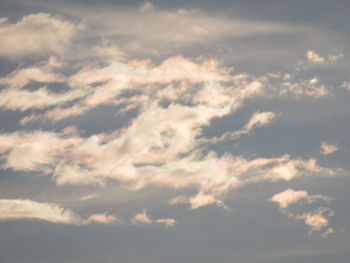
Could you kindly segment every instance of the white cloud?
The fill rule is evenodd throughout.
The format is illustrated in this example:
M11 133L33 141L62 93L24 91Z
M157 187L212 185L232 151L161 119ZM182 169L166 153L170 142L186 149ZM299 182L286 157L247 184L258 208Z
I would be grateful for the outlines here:
M0 221L17 220L30 219L41 220L50 222L55 223L65 224L84 225L94 223L114 223L120 220L116 217L111 215L103 214L94 214L90 215L87 219L82 218L74 212L72 210L63 208L55 204L49 203L40 203L35 201L24 199L0 199Z
M254 129L256 127L264 126L265 125L269 124L272 120L276 118L277 115L275 113L271 112L257 112L255 113L254 113L250 120L245 126L243 130L247 133L248 133Z
M190 48L194 45L199 45L215 46L218 42L231 39L254 36L266 33L269 34L286 34L296 32L296 27L287 24L262 21L251 21L240 19L233 15L229 16L210 14L197 9L181 9L165 11L148 2L146 2L141 8L137 7L131 8L130 7L111 5L102 7L94 6L93 8L87 5L65 5L64 7L56 5L56 9L71 16L74 16L91 24L96 28L96 32L91 32L90 38L98 37L101 35L109 36L116 39L122 37L121 45L124 52L136 55L153 54L157 55L166 53L167 54L173 53L174 49L178 51L181 48ZM105 14L103 16L97 15L102 13Z
M271 112L255 112L249 121L242 129L234 131L230 131L225 133L219 137L214 137L207 140L206 139L202 140L204 144L205 143L216 143L228 140L237 139L242 135L247 134L248 134L254 130L255 128L267 125L273 121L278 115L278 114Z
M177 222L175 219L169 218L165 218L167 219L157 219L156 221L157 223L162 224L168 227L170 227L174 226Z
M60 165L56 166L54 174L54 178L55 182L59 185L67 185L72 184L70 185L92 184L103 185L104 183L103 179L94 177L90 172L89 170L81 168L81 167L75 164L71 165L67 165L63 164L64 165Z
M300 80L294 81L288 80L281 83L281 87L277 87L280 89L278 93L282 96L291 95L298 98L299 97L311 97L317 99L323 98L331 94L331 89L328 87L320 83L319 82L318 78L314 77L314 78L304 80Z
M6 162L4 166L16 170L35 170L48 174L53 174L53 178L58 185L70 184L78 185L87 184L97 184L103 186L106 179L116 180L130 190L138 190L151 185L160 186L165 186L180 190L189 187L195 187L199 193L190 197L181 197L171 202L185 202L190 204L192 209L207 205L214 204L228 209L223 200L227 192L240 186L264 181L289 180L300 175L316 172L331 173L332 171L317 165L316 161L312 159L308 160L292 159L287 155L276 158L257 158L249 160L238 156L226 155L219 158L214 154L202 155L195 151L191 153L191 149L197 144L195 138L199 133L199 127L218 113L207 107L194 108L176 105L171 105L166 109L154 105L146 111L130 125L121 131L114 134L100 134L85 138L79 137L76 132L70 133L64 132L60 134L44 132L38 132L26 134L9 134L0 136L0 149ZM185 152L187 156L180 157Z
M79 30L79 25L45 13L40 13L36 14L32 14L25 16L20 20L15 23L10 23L7 18L2 18L0 21L0 35L2 36L0 40L0 56L15 58L32 55L40 55L54 53L59 54L64 53Z
M31 108L36 109L42 109L51 106L55 106L63 104L83 97L88 94L86 90L73 90L68 92L62 93L54 93L47 90L47 88L40 88L34 91L23 90L5 89L0 92L0 108L8 109L13 110L19 110L24 111Z
M90 215L87 219L82 222L85 224L98 223L105 224L116 223L120 223L121 221L117 216L111 215L104 213L102 214L94 214Z
M229 69L220 66L217 60L212 59L206 60L201 63L196 63L188 59L181 57L171 57L162 62L160 65L154 65L148 60L133 60L128 62L116 61L104 67L86 67L69 77L67 84L75 89L61 98L63 100L68 100L72 97L82 97L73 106L66 108L59 108L57 107L42 114L27 117L21 122L23 123L40 118L46 118L56 120L82 114L90 109L102 104L127 103L140 107L145 103L157 103L162 99L169 99L177 101L187 97L197 104L206 104L217 108L225 103L227 105L232 105L237 104L232 96L237 97L238 101L258 93L256 87L246 87L241 91L237 88L233 90L226 87L219 91L221 87L217 87L213 90L218 90L218 97L220 96L221 101L220 105L214 104L208 93L204 96L196 93L191 86L196 84L203 85L209 89L211 85L214 86L222 82L230 82ZM120 93L126 90L139 90L142 95L124 99L117 98ZM49 98L45 100L40 104L49 103L51 96L42 91L34 93L27 93L31 96L38 97L39 94ZM32 107L39 107L40 102L38 106L29 104L27 108ZM13 101L13 107L20 102ZM249 93L250 88L254 90ZM90 86L95 84L95 88Z
M129 61L129 63L117 62L113 62L106 67L100 68L84 68L79 72L70 77L69 82L72 86L82 86L94 83L110 81L113 81L113 84L169 84L170 82L181 81L188 81L192 83L197 83L207 81L228 81L228 76L223 68L219 68L219 64L214 60L209 60L205 61L201 64L197 64L190 60L179 56L177 57L170 57L157 66L152 65L150 60Z
M203 139L202 128L207 125L215 118L220 118L232 113L244 104L245 100L256 96L277 97L288 95L292 97L305 96L320 98L328 95L328 90L316 76L309 79L293 81L293 75L269 74L259 77L251 76L245 73L233 74L232 69L223 67L216 59L198 61L179 56L171 56L155 66L150 59L127 59L125 54L116 46L108 41L102 45L93 46L92 51L97 56L96 63L83 60L72 66L76 72L67 77L57 73L61 66L57 59L52 58L48 63L17 70L0 80L8 88L1 91L0 106L7 109L19 110L52 108L23 118L22 124L34 119L46 118L55 120L80 115L97 106L109 104L126 104L124 109L139 108L139 115L122 128L111 133L97 134L84 138L79 136L77 131L17 133L0 135L0 149L5 168L16 170L32 170L51 175L57 185L74 185L95 184L103 186L107 180L116 180L129 191L136 191L149 186L168 187L180 192L169 203L188 203L192 209L212 204L228 209L224 202L225 194L235 188L265 181L291 180L300 176L315 173L332 174L332 170L320 167L315 159L300 159L286 155L270 158L245 158L228 153L219 157L211 153L205 155L202 146L209 141ZM164 12L148 3L135 12L123 12L121 18L115 23L121 23L121 27L115 27L109 17L97 16L103 21L111 22L103 31L118 35L122 34L141 39L140 43L153 43L185 45L222 38L251 36L262 32L277 33L286 29L283 25L269 24L259 24L233 20L226 18L213 18L199 11ZM62 53L78 30L77 25L43 14L27 16L16 24L5 24L12 30L23 30L33 23L48 24L49 31L54 23L58 31L41 51L46 52ZM226 133L216 140L225 140L249 133L272 122L279 115L273 112L256 111L241 130ZM106 223L118 221L116 217L106 214L94 214L82 219L69 210L54 206L52 213L57 214L58 221L63 222L59 215L78 224L86 224L94 222ZM287 208L290 204L303 200L312 201L324 198L309 195L304 191L288 191L271 198L282 208ZM20 89L31 82L48 83L60 82L70 85L71 90L59 94L53 93L44 88L33 91ZM132 222L142 224L156 223L171 226L177 222L170 218L153 219L144 211L133 216ZM316 229L318 217L322 222L320 213L315 216L304 214L297 218ZM191 196L181 196L181 190L189 187L195 188L196 193ZM276 85L278 92L270 88L272 78L278 79L283 85ZM45 215L26 211L29 217L45 220ZM20 50L19 55L36 54L37 49ZM31 206L46 209L46 205L41 206L36 203L24 203L24 207ZM126 98L119 95L127 90L137 93ZM313 52L308 59L314 61L322 59ZM57 48L53 43L61 37L65 39ZM140 17L136 24L143 24L142 29L136 25L133 17ZM65 102L74 101L74 105L64 107ZM96 22L95 14L89 13L89 18ZM34 37L30 32L19 33L23 38L27 33ZM127 22L132 24L125 28L122 24ZM165 22L155 24L154 19ZM90 195L80 200L90 200ZM37 36L39 47L42 39ZM65 33L60 32L61 27L66 29ZM45 34L39 30L40 36Z
M26 117L20 122L24 124L35 119L50 119L57 120L83 114L94 107L104 104L127 104L126 108L140 108L148 106L144 104L158 103L163 100L168 100L174 103L192 103L196 105L205 105L216 109L230 105L232 111L241 106L244 100L258 95L267 97L290 96L294 97L307 96L315 98L323 98L330 94L330 89L322 84L317 77L305 80L299 80L287 79L277 74L274 78L271 73L260 77L250 76L246 74L231 74L232 69L223 67L214 58L198 62L182 57L177 56L166 59L158 65L153 65L150 60L115 60L115 55L111 55L111 60L104 66L90 64L67 78L67 84L74 89L63 94L58 94L51 93L44 89L37 90L33 92L23 91L3 90L3 106L10 109L44 108L50 105L59 105L77 98L76 103L69 107L56 107L45 112ZM237 133L249 133L253 128L265 125L272 121L277 115L271 112L257 113L243 130ZM25 73L23 77L16 77L21 71L5 78L3 82L16 87L20 87L31 81L40 81L40 77L31 79ZM127 98L120 98L119 95L126 90L138 91L140 94ZM280 86L270 84L271 78L282 82ZM27 102L25 98L20 100L24 97L32 98ZM56 96L58 100L52 100ZM18 96L19 100L13 99Z
M197 195L189 197L183 196L179 196L170 200L169 203L173 204L182 203L189 203L192 210L193 209L197 209L197 208L209 205L214 204L218 206L223 207L228 210L230 209L224 204L222 200L216 199L212 194L208 194L201 192L200 191Z
M295 159L297 160L288 160L277 165L271 168L269 172L267 173L266 177L271 179L274 180L280 180L282 179L288 181L293 179L299 176L304 173L308 172L310 173L321 172L327 174L332 174L335 172L334 171L330 169L324 168L318 165L316 160L315 159L311 159L307 160Z
M329 202L333 199L323 195L309 195L306 191L302 190L298 191L292 189L288 189L275 195L269 200L278 204L280 208L284 209L288 207L290 205L298 202L301 200L305 200L308 202L313 202L317 200L323 200L327 202Z
M15 70L5 77L0 78L0 85L4 85L14 89L19 89L32 82L51 83L60 83L65 82L65 78L62 74L54 73L54 69L62 67L56 57L50 57L49 60L39 65L29 66L31 67L17 69Z
M49 168L51 164L56 162L56 158L65 152L66 148L74 145L80 142L82 140L78 137L60 138L60 135L54 133L41 131L37 131L32 133L24 133L0 134L0 152L6 153L5 157L6 161L5 167L11 168L15 170L41 170L44 172L52 172Z
M275 195L269 200L276 203L281 207L279 208L286 208L291 204L295 203L302 199L306 199L309 197L307 192L305 191L297 191L290 189L289 189Z

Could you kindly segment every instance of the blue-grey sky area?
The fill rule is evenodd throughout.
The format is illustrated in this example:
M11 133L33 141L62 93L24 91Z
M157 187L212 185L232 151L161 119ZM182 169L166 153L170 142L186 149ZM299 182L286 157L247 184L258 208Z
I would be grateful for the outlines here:
M348 189L350 185L350 57L350 2L333 0L287 1L268 0L176 1L91 1L0 0L0 263L253 263L348 263L350 256L350 195Z

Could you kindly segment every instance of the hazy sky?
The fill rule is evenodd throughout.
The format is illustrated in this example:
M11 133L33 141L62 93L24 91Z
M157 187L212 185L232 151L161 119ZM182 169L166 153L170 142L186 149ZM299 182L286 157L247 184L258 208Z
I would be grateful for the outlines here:
M350 256L350 176L350 58L350 2L333 0L285 1L276 0L168 1L114 1L110 0L50 1L0 0L0 263L9 263L295 263L348 263Z

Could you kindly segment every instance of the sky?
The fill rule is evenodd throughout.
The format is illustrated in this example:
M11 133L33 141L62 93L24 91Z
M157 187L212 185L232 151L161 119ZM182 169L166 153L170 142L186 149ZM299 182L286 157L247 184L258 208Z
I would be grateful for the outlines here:
M0 0L0 262L7 263L233 263L326 263L330 262L347 263L350 256L350 192L350 107L350 50L348 29L350 25L350 2L337 0L282 1L278 0L161 1L63 0Z

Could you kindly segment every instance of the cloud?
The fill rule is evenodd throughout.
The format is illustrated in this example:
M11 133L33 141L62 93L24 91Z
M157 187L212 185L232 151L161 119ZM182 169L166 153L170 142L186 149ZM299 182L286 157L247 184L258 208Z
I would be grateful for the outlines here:
M306 52L306 56L309 62L323 64L321 63L325 63L326 59L320 56L319 54L312 50L309 50Z
M59 93L49 91L46 87L42 87L35 90L30 90L22 89L28 84L33 83L43 83L47 84L56 83L65 83L67 78L63 75L55 72L62 67L62 66L56 57L50 57L47 61L25 68L16 69L5 77L0 78L0 85L7 87L1 90L0 95L0 107L5 109L14 110L19 110L24 111L30 109L43 109L52 106L62 105L63 104L86 96L91 91L87 88L70 90Z
M230 131L225 133L219 137L214 137L209 139L205 139L201 141L204 143L209 143L216 144L216 143L225 141L229 140L238 139L241 135L248 134L258 127L264 126L270 123L278 116L276 113L270 112L257 112L255 113L254 113L249 121L242 129L234 131Z
M304 223L310 227L312 231L320 231L326 228L326 230L322 233L321 234L322 237L326 237L330 234L335 232L333 228L329 227L329 218L327 217L331 217L334 216L334 211L328 208L322 207L320 207L320 208L313 212L309 213L305 213L301 215L296 216L295 219L301 220L305 222Z
M50 106L54 106L61 105L68 102L72 101L85 96L87 92L83 90L73 90L68 92L62 93L54 93L47 90L47 88L40 88L34 91L22 90L5 89L0 92L0 108L8 109L13 110L19 110L24 111L28 109L41 109L46 108Z
M176 221L177 220L169 218L163 219L152 219L147 213L146 209L145 209L140 213L138 213L132 218L132 222L135 224L154 224L154 223L159 224L166 225L164 226L170 227L175 225Z
M11 168L15 170L35 170L45 174L52 175L52 179L59 185L78 185L93 184L104 186L106 180L115 180L132 192L152 185L160 187L166 186L178 190L193 186L199 192L195 195L188 197L181 196L172 200L171 203L189 203L193 209L212 204L229 209L224 203L225 194L230 190L250 184L266 181L289 180L302 175L315 172L332 173L332 171L317 165L316 161L312 159L308 160L292 159L287 155L275 158L259 158L247 159L229 154L219 157L214 154L203 155L195 149L196 142L195 137L199 135L200 126L208 122L217 112L205 107L195 108L176 105L170 105L166 109L153 105L130 125L121 131L114 134L100 134L85 138L79 137L76 132L70 133L64 132L60 133L38 132L23 134L14 133L0 136L0 150L5 161L4 168Z
M326 174L333 174L334 172L333 170L322 167L318 165L316 160L314 159L304 160L298 159L300 160L290 160L281 163L276 166L271 168L269 172L267 173L266 177L271 179L274 180L280 180L282 179L287 181L291 180L296 177L303 173L308 172L314 173L317 172L322 172Z
M60 134L56 134L51 132L37 131L28 134L15 132L11 134L0 134L0 152L5 153L6 159L5 167L14 169L15 170L40 170L44 172L52 172L50 168L51 164L56 162L56 158L65 152L65 149L78 143L81 139L77 137L61 138Z
M272 120L276 118L277 115L275 113L271 112L258 112L254 113L250 120L245 126L243 130L246 133L248 133L256 127L264 126L265 125L269 124Z
M87 219L82 222L85 224L98 223L105 224L116 223L120 223L121 221L117 216L111 215L104 213L102 214L94 214L90 215Z
M302 96L311 97L317 99L323 98L331 94L331 89L326 86L320 83L318 78L314 77L314 78L304 80L300 80L293 82L289 80L285 81L281 83L282 87L282 88L279 92L281 96L291 95L297 97L304 97Z
M114 223L120 220L115 216L104 214L94 214L90 215L86 220L82 218L70 209L63 208L55 204L49 203L40 203L35 201L24 199L0 199L0 221L18 220L31 219L46 221L54 223L64 224L83 225L94 223Z
M92 184L103 185L104 183L103 179L95 177L91 175L90 171L79 166L75 164L71 165L63 164L64 165L60 165L56 166L54 174L54 178L55 182L59 185L73 185Z
M281 212L291 218L298 221L302 221L311 228L311 231L323 231L320 235L322 237L326 237L330 234L335 232L333 228L329 227L329 217L331 217L335 214L333 210L325 207L320 207L315 210L311 210L308 212L300 212L293 210L288 209L290 206L304 200L310 203L320 200L328 203L334 199L324 195L309 195L306 191L302 190L297 191L292 189L288 189L275 195L269 199L270 201L278 204Z
M172 204L185 203L189 203L192 210L193 209L197 209L197 208L209 205L214 204L220 207L222 207L228 210L230 209L224 204L222 200L216 199L212 194L208 194L201 192L200 191L197 195L189 197L185 196L179 196L170 200L169 203Z
M7 102L23 109L53 106L70 100L75 91L78 95L73 105L55 107L44 112L27 116L22 120L22 124L31 120L45 117L54 120L82 114L99 105L124 103L126 108L138 108L138 115L129 121L124 127L109 133L96 134L89 137L80 137L76 131L56 133L39 131L26 134L13 133L0 135L0 148L3 152L4 168L10 168L14 170L37 171L51 176L57 185L84 185L88 184L104 186L109 180L115 180L130 191L136 191L149 186L168 187L180 191L188 187L194 187L197 193L192 196L182 196L172 199L171 203L189 203L192 209L212 204L229 209L224 202L225 194L235 188L265 181L291 180L300 176L315 173L333 174L332 170L320 167L315 159L296 159L286 155L270 158L245 158L228 153L222 156L206 152L209 140L203 138L202 128L207 125L215 118L220 118L233 113L248 99L264 95L269 91L268 86L269 76L254 77L244 73L232 74L232 69L222 67L215 58L198 62L182 57L171 57L156 65L149 60L123 60L89 65L65 78L71 89L53 99L54 95L44 90L31 91L21 90L13 86L10 91L24 94L24 98L31 98L27 104L20 99ZM250 133L257 128L268 125L279 115L271 111L264 112L256 111L241 130L226 133L215 140L224 140ZM40 92L44 94L45 99L36 100L29 96ZM123 97L122 92L127 90L136 92L127 97ZM311 85L317 84L319 80L311 80ZM18 87L31 80L25 79Z
M140 12L146 12L151 10L154 9L154 4L150 2L144 2L144 3L139 9Z
M302 199L306 199L309 197L307 192L305 191L297 191L290 189L288 189L283 192L276 194L269 200L276 203L281 207L279 208L286 208L291 204L295 203Z
M137 213L133 218L133 222L135 223L150 224L152 222L148 215L146 214L146 210L142 210L144 211L140 213Z
M322 56L315 51L310 49L306 51L305 55L305 59L298 60L296 71L303 71L308 70L308 69L322 66L331 65L338 62L343 56L342 54L334 55L329 55L326 57Z
M296 191L292 189L288 189L275 195L269 200L276 203L283 209L288 207L289 205L294 204L300 201L301 200L305 200L310 203L311 202L313 202L317 200L323 200L327 202L329 202L333 199L323 195L310 195L305 191L304 190Z
M93 193L87 193L89 194L85 194L77 198L77 200L81 201L85 201L93 199L97 197L97 194Z
M150 60L129 61L129 63L117 62L113 62L105 68L84 68L79 72L70 77L69 82L72 86L84 86L86 85L100 82L113 81L113 84L169 84L170 82L181 81L188 81L192 83L197 83L207 81L228 81L228 76L224 68L219 68L219 65L216 60L208 60L203 62L202 64L198 64L186 58L178 56L174 56L167 59L157 66L152 65Z
M320 151L322 155L328 155L333 153L339 150L338 149L338 148L336 144L332 144L325 142L322 141L321 144Z
M153 65L150 60L141 60L137 61L133 60L128 62L115 61L104 67L87 67L82 69L68 78L67 84L74 89L61 96L61 101L68 101L74 98L81 98L73 106L66 108L59 108L57 107L42 114L26 117L22 122L23 124L29 121L40 118L44 118L56 120L73 116L80 115L91 109L100 105L125 103L139 107L146 103L158 102L163 99L170 99L176 101L180 100L186 96L196 104L212 104L214 100L208 100L208 93L205 98L201 95L197 95L195 90L190 86L195 85L204 85L208 88L212 85L218 85L222 82L230 82L229 69L220 66L217 60L211 59L205 60L201 63L196 63L186 58L177 56L168 58L159 65ZM47 94L44 90L34 92L27 95L37 98L40 94L42 99L41 103L30 105L24 108L38 107L49 103L52 94ZM221 97L221 102L232 105L236 101L231 101L229 90L226 88L217 94ZM118 95L127 90L139 91L143 93L139 96L134 96L128 99L118 98ZM249 92L243 95L236 91L236 96L249 97ZM247 87L241 91L246 92L252 87ZM16 108L16 102L12 101L13 108ZM217 107L223 105L211 105Z
M15 23L10 23L7 18L1 18L0 23L0 32L1 36L0 43L0 57L17 58L25 56L49 54L53 53L56 54L61 54L65 52L74 37L79 31L81 26L75 23L58 18L46 13L39 13L35 14L32 14L25 16Z
M323 209L321 210L320 210L315 213L307 213L302 215L297 218L305 221L304 222L312 228L312 230L319 230L323 228L324 227L328 226L328 219L321 214L326 210Z
M243 100L256 96L271 98L291 96L295 98L306 96L316 98L323 98L330 94L330 89L322 84L316 76L310 79L303 80L284 77L289 74L269 74L257 77L242 73L238 74L232 74L232 69L224 67L215 59L209 59L198 62L179 56L175 56L166 59L158 65L154 65L149 59L139 60L113 60L100 64L89 64L68 77L62 77L72 89L62 94L51 93L44 88L32 92L28 91L3 90L3 107L9 109L41 109L50 106L57 106L43 113L35 114L23 118L22 124L39 119L50 119L55 121L84 114L91 109L100 105L125 105L125 109L129 108L140 109L151 103L159 103L165 100L175 103L201 105L205 105L215 108L231 105L231 113L243 104ZM226 135L236 137L240 134L248 133L256 126L263 126L272 121L277 115L271 112L261 113L257 112L243 130ZM27 77L18 71L2 81L16 87L20 87L32 81L41 81L37 78ZM122 97L126 91L138 92L136 96ZM75 104L65 108L64 103L75 100ZM30 103L26 101L25 97L30 98ZM272 83L277 80L281 83Z
M50 4L50 8L91 24L96 28L96 32L90 32L89 39L93 39L102 35L118 40L123 51L135 55L153 54L158 56L161 54L171 54L175 50L180 54L179 50L199 45L213 46L226 40L237 39L258 36L264 34L278 35L279 34L291 34L296 32L296 27L287 24L262 21L251 21L240 19L236 15L226 16L221 14L217 15L212 13L208 13L198 9L188 9L164 10L150 3L147 2L140 7L128 7L115 5L111 5L103 7L84 5L67 5L63 6ZM103 16L95 15L101 13L105 14ZM119 18L117 21L115 17Z
M15 70L5 77L0 78L0 85L8 86L13 89L19 89L32 82L47 83L61 83L65 82L65 77L61 74L55 73L54 70L61 67L60 63L56 57L51 56L48 61L46 61L38 65L34 65L26 68L21 68Z
M346 90L350 91L350 82L348 81L343 81L342 85L340 86L343 88L348 89Z
M170 56L156 63L149 59L135 59L134 55L120 50L112 41L107 40L100 45L91 45L91 52L96 56L94 61L83 55L78 60L52 57L48 61L25 68L19 68L0 80L4 88L0 94L0 108L25 111L31 109L31 115L26 115L21 122L22 126L33 120L57 120L87 114L89 110L102 105L118 106L122 108L116 114L122 114L131 109L137 109L137 115L129 119L124 126L112 131L84 137L75 129L68 128L60 132L32 131L0 134L0 146L2 169L10 168L16 171L33 171L50 176L58 186L71 185L77 186L90 185L106 186L108 182L115 181L127 191L136 191L152 186L174 189L175 193L168 203L187 203L192 210L212 204L230 210L225 203L225 196L230 191L251 184L265 182L287 181L312 174L333 174L334 170L321 167L315 158L303 159L286 154L267 158L257 156L247 157L236 155L229 151L219 154L212 151L210 143L222 142L231 139L239 139L241 135L250 134L258 128L268 125L280 115L271 111L256 111L241 129L227 132L221 136L207 139L203 133L203 128L210 125L213 120L233 114L249 99L295 99L300 97L323 98L330 93L330 89L322 84L318 76L302 79L297 70L287 73L270 73L260 76L234 72L232 68L225 67L216 59L191 59L181 56ZM186 11L166 12L146 4L131 16L140 16L146 21L143 29L130 27L126 34L132 37L144 36L143 41L155 41L165 37L160 33L148 35L144 32L154 16L169 23L177 24L182 18L184 25L194 23L193 16L203 19L203 25L197 24L190 28L177 25L168 29L185 34L186 38L175 36L174 43L181 45L193 44L198 40L220 38L232 34L236 37L244 37L266 32L281 32L283 27L265 24L258 30L249 30L250 26L256 27L257 23L243 23L239 31L230 33L221 22L228 22L231 29L237 21L226 18L214 18L217 22L207 27L204 22L212 22L210 17L200 11ZM300 201L329 200L319 195L310 196L306 191L295 191L290 189L270 199L284 209ZM133 223L174 225L176 220L167 218L153 219L144 211L133 216ZM54 93L45 88L29 91L24 86L33 83L61 83L69 88L60 93ZM94 214L79 221L85 224L92 222L108 223L117 219L107 214ZM311 226L313 221L304 213L295 218ZM41 19L65 23L62 19L40 14ZM189 188L195 190L194 194L184 196L183 191ZM126 28L110 28L105 30L116 30L117 35ZM222 35L215 30L221 25ZM170 39L174 36L164 32ZM21 20L29 22L27 16ZM81 199L88 200L92 197L88 196ZM169 39L159 40L167 43Z
M177 222L175 219L169 218L165 218L167 219L157 219L156 221L157 223L162 224L168 227L170 227L174 226Z

